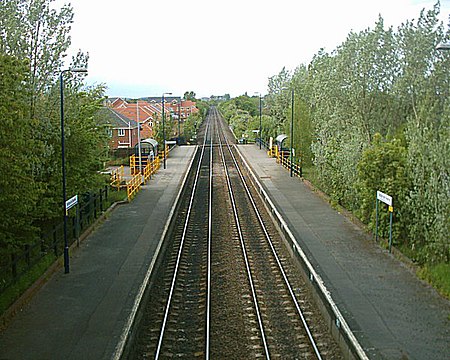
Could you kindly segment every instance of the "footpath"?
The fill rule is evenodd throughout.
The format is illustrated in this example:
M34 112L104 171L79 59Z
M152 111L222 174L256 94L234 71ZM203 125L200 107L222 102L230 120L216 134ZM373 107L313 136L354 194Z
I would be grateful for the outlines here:
M167 169L161 168L141 190L131 203L118 206L107 218L76 250L71 252L70 274L64 274L62 269L52 277L21 311L17 314L7 328L0 335L0 359L112 359L134 308L136 296L158 249L170 212L181 188L187 170L196 148L192 145L174 148L167 160Z
M376 244L365 232L335 210L298 178L289 176L289 172L276 162L274 158L269 158L266 151L254 145L238 145L239 149L282 216L317 272L321 277L352 331L370 359L450 359L450 302L440 296L436 291L416 277L412 270Z

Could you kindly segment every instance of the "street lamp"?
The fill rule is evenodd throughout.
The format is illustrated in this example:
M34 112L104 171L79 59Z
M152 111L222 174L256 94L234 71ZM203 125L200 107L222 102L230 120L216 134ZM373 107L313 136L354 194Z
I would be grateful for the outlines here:
M292 89L291 92L291 109L292 107L291 114L291 142L290 146L291 150L290 155L290 175L292 178L293 174L293 130L294 110L294 89Z
M255 95L259 95L259 132L259 147L261 151L262 145L262 100L261 93L257 92L255 92Z
M138 148L139 166L139 174L142 174L142 157L141 142L140 129L139 110L139 100L138 98L136 104L137 110L136 119L138 127Z
M181 104L182 100L180 98L180 103L178 103L178 145L181 145L181 128L180 124L181 120Z
M64 88L63 77L64 73L68 72L81 73L87 73L87 68L70 68L65 70L61 71L59 78L60 82L60 103L61 125L61 148L62 170L62 184L63 206L63 219L64 247L64 272L69 274L69 249L67 235L67 221L66 198L66 184L65 161L65 146L64 123Z
M165 104L164 96L167 95L172 95L172 93L171 92L167 92L162 94L162 115L163 133L163 168L166 169L166 151L165 132L165 107L164 102Z

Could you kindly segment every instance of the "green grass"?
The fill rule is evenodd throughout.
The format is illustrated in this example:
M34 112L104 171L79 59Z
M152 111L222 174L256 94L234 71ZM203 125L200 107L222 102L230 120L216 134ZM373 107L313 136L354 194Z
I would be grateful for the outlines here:
M419 277L428 282L435 288L444 296L450 300L450 263L441 263L434 265L426 265L422 267L418 272Z
M117 158L109 160L107 164L109 166L121 166L119 165L129 166L129 161L130 163L129 157L125 157L123 158Z
M41 276L42 276L49 267L53 264L55 260L55 256L53 254L49 254L44 257L14 284L8 288L5 292L1 294L0 299L0 314L2 314Z
M108 193L108 207L113 203L118 201L122 201L126 199L127 197L127 191L124 189L119 190L119 191L112 189L110 189Z

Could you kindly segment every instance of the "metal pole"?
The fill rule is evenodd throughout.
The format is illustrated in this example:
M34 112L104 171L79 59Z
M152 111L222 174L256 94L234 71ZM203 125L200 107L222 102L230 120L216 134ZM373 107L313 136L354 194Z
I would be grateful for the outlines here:
M166 156L165 137L165 114L164 97L164 93L162 96L162 116L163 134L163 168L166 169Z
M392 227L393 217L393 213L394 212L390 211L392 209L389 209L390 215L390 221L389 238L389 253L391 253L392 243Z
M260 127L259 131L260 147L260 151L262 147L262 102L261 93L259 96L259 113Z
M171 92L167 92L162 94L162 113L163 131L163 168L166 169L166 150L165 131L165 108L164 101L165 103L164 96L165 95L172 95L172 93Z
M66 199L66 183L65 160L65 144L64 121L64 95L63 88L64 90L63 78L63 74L68 70L65 70L60 73L60 103L61 125L61 148L62 170L62 185L63 207L63 225L64 247L64 272L68 274L70 270L69 263L69 249L67 235L67 222Z
M67 234L67 221L66 198L66 182L65 159L65 143L64 120L64 91L63 74L66 72L87 73L87 69L83 68L69 68L71 69L62 70L59 77L60 83L60 103L61 125L61 140L62 180L63 211L63 225L64 247L64 269L65 273L69 273L70 269L69 262L69 248Z
M181 112L180 108L181 104L179 102L178 107L178 132L179 144L177 145L182 145L180 144L181 140L181 128L180 124L181 120ZM180 101L181 103L181 98Z
M142 171L142 162L141 143L140 130L139 111L139 105L138 101L139 101L137 98L137 116L138 134L138 147L139 165L139 172L141 175Z
M293 129L294 111L294 89L292 89L291 94L291 109L292 107L291 114L291 142L290 163L290 175L292 178L293 174Z
M377 197L376 202L376 228L375 237L376 235L375 239L377 243L378 241L378 224L379 220L378 215L378 204L379 202Z

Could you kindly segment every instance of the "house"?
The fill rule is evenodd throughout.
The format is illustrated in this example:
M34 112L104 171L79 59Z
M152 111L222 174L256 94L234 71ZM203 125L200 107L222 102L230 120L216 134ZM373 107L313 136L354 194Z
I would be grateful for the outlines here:
M110 109L116 117L120 116L122 122L135 124L137 133L137 123L140 123L140 135L141 139L152 138L156 135L154 129L162 120L162 116L163 108L166 119L173 118L176 122L178 119L182 122L186 121L191 114L196 114L199 110L195 107L195 102L188 100L183 100L179 97L164 97L164 107L161 103L161 97L148 97L140 99L133 103L122 98L117 97L106 99L105 104L106 108ZM113 149L125 147L129 144L117 139L111 145ZM131 143L130 147L137 143L137 135L136 133L135 141ZM172 135L177 136L177 131L173 128L174 132ZM167 134L171 133L168 130Z
M170 103L171 111L175 116L176 118L180 118L182 122L186 121L192 113L193 114L198 113L199 111L196 106L196 103L192 101L188 100L182 100L179 102L174 102Z
M98 116L101 116L104 121L108 124L110 139L110 150L125 149L133 148L137 144L138 140L138 123L135 121L130 119L114 109L107 107L103 107L99 112Z

